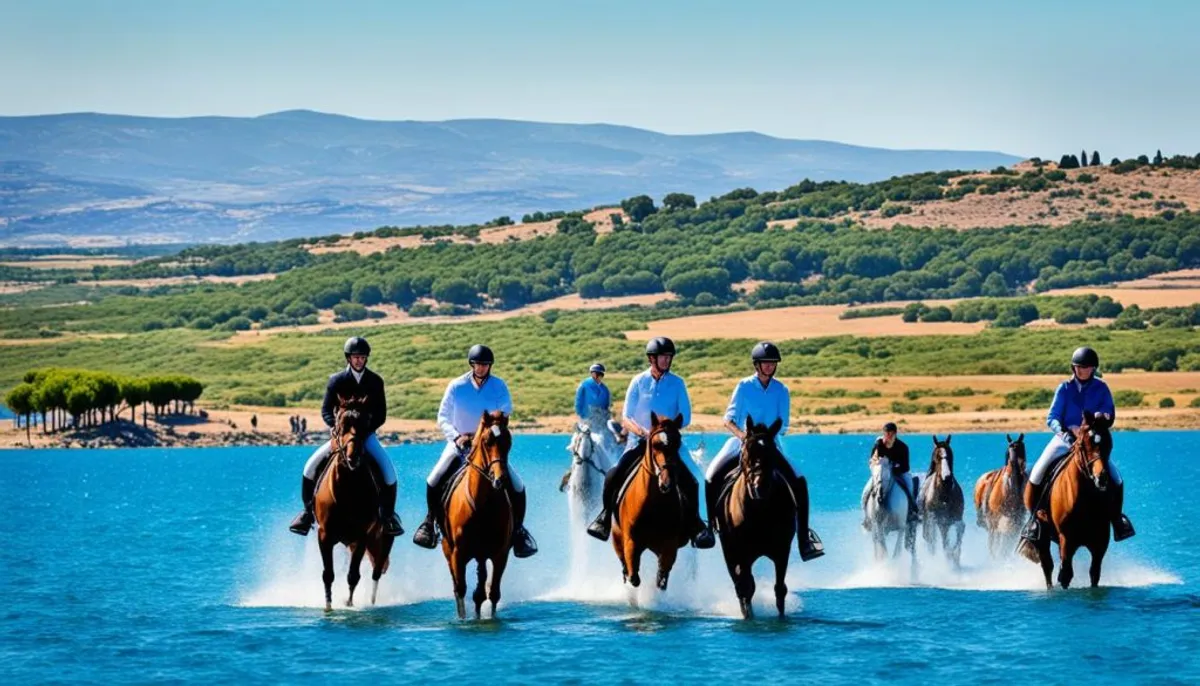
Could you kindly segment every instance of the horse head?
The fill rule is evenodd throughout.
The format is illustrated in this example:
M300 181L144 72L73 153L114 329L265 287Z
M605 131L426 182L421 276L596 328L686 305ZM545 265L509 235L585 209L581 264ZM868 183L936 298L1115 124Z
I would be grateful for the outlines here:
M1007 448L1005 462L1008 480L1013 483L1023 482L1027 475L1026 450L1023 432L1014 440L1010 435L1006 434Z
M572 454L576 462L587 462L591 460L595 449L595 444L599 437L594 436L589 425L581 422L577 427L577 431L572 442L571 449Z
M746 417L745 438L742 442L740 460L741 471L746 484L748 496L753 501L769 496L772 482L772 458L777 451L776 438L782 426L782 420L778 419L769 426L755 423L750 415Z
M651 428L647 438L647 444L645 460L650 464L646 465L657 482L660 492L667 493L674 487L672 472L674 466L680 464L679 452L682 442L680 431L683 423L682 413L673 420L662 418L651 412Z
M934 445L929 470L930 477L939 481L953 476L953 451L950 444L952 435L948 434L944 440L939 441L935 434L932 438Z
M366 438L371 434L371 415L366 409L368 402L367 397L346 397L339 395L334 427L331 437L333 443L332 447L337 457L338 462L351 471L356 470L360 464Z
M882 454L874 452L869 460L870 480L874 496L880 506L886 507L887 499L893 484L893 464L891 460Z
M1102 492L1106 491L1110 480L1108 461L1112 448L1112 439L1110 430L1113 422L1112 418L1105 414L1095 414L1085 411L1082 422L1077 432L1073 450L1081 471L1090 478L1095 487Z
M509 428L509 417L502 412L482 412L481 420L474 437L468 461L484 475L490 479L493 487L498 490L502 489L509 479L508 468L508 457L512 443L512 437Z

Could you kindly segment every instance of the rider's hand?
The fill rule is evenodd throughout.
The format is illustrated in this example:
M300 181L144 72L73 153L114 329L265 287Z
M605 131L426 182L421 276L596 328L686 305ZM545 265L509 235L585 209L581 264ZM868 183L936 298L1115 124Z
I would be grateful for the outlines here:
M471 441L471 436L466 434L460 434L455 440L455 445L461 450L466 448Z

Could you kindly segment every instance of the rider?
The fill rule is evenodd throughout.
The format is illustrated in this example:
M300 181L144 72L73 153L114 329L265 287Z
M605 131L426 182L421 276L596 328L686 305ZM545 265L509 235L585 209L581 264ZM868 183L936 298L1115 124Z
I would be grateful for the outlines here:
M590 378L582 380L577 389L575 399L575 411L581 423L590 426L594 419L600 419L596 424L597 429L603 426L610 416L611 397L609 389L604 383L606 368L602 363L595 363L589 368Z
M470 444L483 413L499 411L511 416L513 407L509 389L502 379L491 374L494 357L493 351L485 345L474 345L467 354L470 371L450 381L446 389L438 411L437 422L447 441L439 459L427 478L426 496L428 509L425 519L414 534L413 542L421 547L434 548L439 540L435 520L442 512L442 495L446 480L455 473L470 448ZM536 544L524 525L527 504L525 487L518 473L510 462L507 489L513 508L513 551L518 558L526 558L538 552Z
M669 338L657 337L647 343L646 350L649 368L631 379L626 395L623 410L623 423L629 434L626 451L616 466L607 472L603 494L603 509L588 528L588 533L599 540L608 540L611 515L616 506L616 497L631 470L636 466L646 449L645 439L649 436L652 413L665 418L673 418L682 414L681 430L691 422L691 406L685 382L669 370L676 352L674 344ZM699 485L687 464L690 460L680 453L680 459L685 465L680 483L690 508L692 544L698 548L710 548L716 543L712 532L699 515Z
M806 507L797 510L798 524L798 546L802 561L809 561L825 554L820 539L809 527L808 487L806 479L796 465L784 455L777 439L786 433L789 426L790 390L774 377L782 355L773 343L764 341L755 345L750 355L755 373L739 381L735 387L724 417L726 426L733 435L709 464L706 474L706 502L710 526L715 528L716 506L726 476L736 463L746 436L743 428L748 415L757 423L768 425L780 419L782 426L776 438L776 448L779 458L774 464L784 477L793 493L797 507L802 499Z
M344 355L348 364L345 369L330 376L322 407L322 417L326 425L332 429L335 424L338 397L366 397L371 420L371 432L364 442L365 451L375 460L384 483L380 493L380 514L386 535L399 536L404 533L400 520L394 510L397 494L397 478L393 464L375 433L386 419L386 405L385 386L381 377L366 367L371 348L364 337L351 337L344 343ZM305 464L302 479L302 500L305 508L290 525L290 531L300 535L306 535L314 523L313 504L316 481L332 451L332 437L314 452Z
M877 438L872 449L872 455L877 454L890 460L892 465L894 483L898 484L909 501L907 521L911 523L919 521L918 506L914 496L913 479L910 469L909 449L906 443L897 437L898 429L894 422L888 421L883 427L883 435ZM863 527L869 527L870 522L864 518ZM863 492L864 504L868 494Z
M1053 465L1068 454L1076 438L1075 433L1081 423L1084 412L1115 417L1114 401L1110 390L1104 381L1094 376L1100 364L1098 353L1090 347L1080 347L1074 351L1071 358L1072 378L1062 382L1057 389L1047 417L1047 424L1053 434L1031 471L1029 479L1033 517L1025 533L1027 538L1037 535L1036 513L1041 509L1045 478L1053 471ZM1115 486L1110 512L1114 541L1122 541L1134 535L1132 524L1122 511L1123 503L1123 481L1115 463L1110 458L1108 465L1110 477Z

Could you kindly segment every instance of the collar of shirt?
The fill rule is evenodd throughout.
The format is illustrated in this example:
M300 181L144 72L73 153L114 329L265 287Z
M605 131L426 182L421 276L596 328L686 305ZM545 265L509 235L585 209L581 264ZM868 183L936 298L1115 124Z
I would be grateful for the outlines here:
M347 368L354 377L357 383L361 383L366 368L365 366L362 372L354 370L352 366L348 365L347 364Z

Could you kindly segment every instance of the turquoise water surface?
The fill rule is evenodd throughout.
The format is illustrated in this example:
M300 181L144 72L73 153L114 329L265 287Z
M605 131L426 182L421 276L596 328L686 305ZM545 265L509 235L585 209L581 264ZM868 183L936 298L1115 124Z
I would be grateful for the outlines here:
M1200 535L1195 526L1199 473L1195 432L1116 433L1116 455L1128 484L1127 509L1140 535L1109 550L1101 589L1044 590L1040 569L1020 559L992 560L970 510L961 571L922 551L919 568L875 561L859 523L858 502L871 436L796 436L785 439L785 451L801 456L814 494L814 525L825 539L828 556L804 565L793 555L787 619L773 618L768 563L759 562L758 620L742 621L719 551L684 550L665 595L643 586L633 609L611 546L584 537L556 486L568 459L565 436L517 436L512 456L531 492L529 525L543 549L535 558L510 562L498 620L456 621L443 555L399 541L380 589L380 605L325 613L315 537L299 538L285 528L297 509L299 473L307 447L0 451L0 488L5 536L0 548L0 578L6 597L0 609L0 671L6 682L347 682L364 678L401 682L680 682L816 680L820 683L900 682L991 683L1195 683L1200 677ZM423 478L441 446L407 445L389 448L402 479L400 511L411 534L423 510ZM1003 460L1003 435L963 435L953 438L959 477L968 492L976 477ZM927 464L929 437L909 436L915 466ZM335 602L345 598L345 566L339 557ZM1031 462L1048 436L1029 436ZM1086 551L1077 565L1077 581L1086 584ZM710 452L721 439L708 436Z

